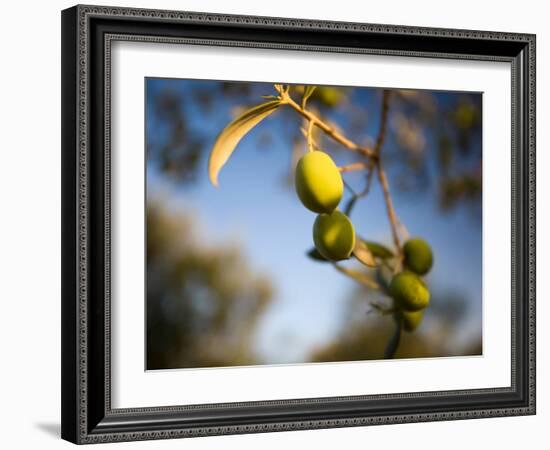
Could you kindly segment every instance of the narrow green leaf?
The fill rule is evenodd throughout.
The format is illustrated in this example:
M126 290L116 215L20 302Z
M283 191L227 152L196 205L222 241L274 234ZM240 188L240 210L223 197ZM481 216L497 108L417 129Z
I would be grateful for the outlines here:
M283 103L279 100L272 100L248 110L224 128L218 136L211 151L208 168L209 177L211 182L214 186L218 186L218 175L221 169L227 161L240 141L251 129L277 109Z
M393 307L389 307L380 303L372 301L368 303L371 306L372 310L382 315L386 315L393 314L395 311Z
M383 259L388 259L394 257L393 252L385 246L381 244L371 241L367 241L363 240L364 245L369 249L373 256Z
M377 268L375 275L375 280L379 285L386 295L391 296L391 293L389 288L392 276L392 272L388 272L388 267L381 266Z
M382 259L389 259L395 256L393 252L386 246L373 241L368 241L357 236L357 242L362 242L359 244L355 244L368 248L374 257Z
M364 242L357 238L355 247L353 253L357 260L363 264L369 267L376 267L377 265L373 255L370 250L365 244Z
M354 279L363 285L372 289L379 289L379 286L368 274L361 270L358 270L342 266L338 264L334 264L334 267L339 271Z

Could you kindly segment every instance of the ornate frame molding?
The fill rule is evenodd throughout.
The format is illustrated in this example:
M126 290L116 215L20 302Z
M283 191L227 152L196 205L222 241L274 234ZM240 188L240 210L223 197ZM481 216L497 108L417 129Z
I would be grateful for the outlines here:
M352 426L535 414L535 51L535 35L523 34L292 19L92 6L77 6L63 12L63 205L63 366L62 433L64 438L77 443L89 443ZM512 132L513 174L512 243L513 300L512 323L512 386L507 388L348 397L339 397L261 402L112 410L110 399L110 91L111 43L116 40L234 46L441 58L504 61L512 63ZM345 414L335 417L264 421L256 423L218 423L202 426L183 419L172 427L168 419L198 410L207 418L209 410L252 407L287 409L352 401L376 402L397 399L413 407L416 401L428 398L457 397L475 405L476 397L511 395L505 406L487 403L487 407L455 408L385 414ZM263 29L273 33L310 30L334 33L333 44L282 42L204 37L155 36L125 31L123 25L129 21L138 22L144 27L155 22L174 28L180 26L237 27L246 29L250 36ZM92 291L99 289L94 284L98 265L103 268L103 306L102 324L92 320ZM90 113L99 93L97 76L104 75L102 96L103 124L97 133L96 117ZM349 33L365 37L375 36L379 47L339 45ZM423 48L384 48L384 41L391 37L413 38ZM92 374L104 373L103 383L91 382L91 369L99 365L90 356L102 342L103 366ZM98 141L104 147L100 170L91 163L92 151L98 148ZM492 54L477 49L488 41L500 43ZM102 405L90 402L90 395L97 393L98 385L102 386ZM89 234L98 231L98 221L103 221L101 240L93 241ZM445 52L435 44L442 41L461 51ZM114 23L115 32L103 26L105 21ZM100 31L92 29L101 21L103 27Z

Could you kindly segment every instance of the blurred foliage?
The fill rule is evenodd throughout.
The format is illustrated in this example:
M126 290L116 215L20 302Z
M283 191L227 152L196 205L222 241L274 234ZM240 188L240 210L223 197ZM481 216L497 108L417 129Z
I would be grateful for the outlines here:
M182 99L171 91L163 91L160 95L156 96L153 105L152 126L160 126L167 130L163 135L168 137L160 142L155 142L149 137L147 141L148 158L155 161L159 168L166 174L184 181L189 181L194 179L201 156L204 151L204 140L199 134L190 132L186 112L181 106Z
M170 210L160 201L148 200L147 212L147 368L152 369L238 365L253 364L256 359L252 348L256 322L272 299L272 287L268 278L252 271L239 247L204 242L204 237L198 234L198 226L191 216Z
M254 272L248 265L238 244L227 245L205 242L196 219L191 214L175 210L162 199L148 200L147 211L147 369L187 368L192 367L215 367L259 364L261 360L255 352L257 326L273 298L273 287L268 277ZM343 295L344 310L339 333L323 346L315 349L305 358L306 362L367 360L382 358L385 347L394 329L394 323L391 315L372 314L372 303L383 305L388 299L382 292L358 286L349 296ZM481 354L481 336L473 336L459 347L452 339L456 336L456 328L466 312L466 301L455 292L436 292L426 318L414 334L404 333L395 358L407 358Z
M462 205L470 206L479 216L481 212L482 165L481 126L481 95L464 93L452 96L443 106L440 98L428 91L408 90L398 90L393 92L395 100L392 106L392 133L389 147L394 143L393 160L404 168L401 172L398 184L402 189L409 190L428 188L433 185L436 189L438 202L443 211Z
M312 362L335 361L348 361L382 359L387 344L394 332L395 323L391 314L385 315L375 314L369 302L381 305L386 299L375 291L357 287L346 301L346 309L341 320L342 326L339 333L328 342L314 351L311 356ZM426 311L424 320L414 333L403 332L399 346L394 358L410 358L481 355L481 335L472 335L463 343L457 344L455 327L460 326L461 319L466 312L466 300L455 293L437 292L433 294L432 304Z

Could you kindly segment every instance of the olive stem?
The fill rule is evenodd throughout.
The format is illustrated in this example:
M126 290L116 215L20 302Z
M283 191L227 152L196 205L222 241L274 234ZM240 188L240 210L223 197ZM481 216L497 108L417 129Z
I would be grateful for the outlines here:
M377 157L378 156L385 140L387 127L387 119L389 111L389 104L390 94L391 94L389 90L384 90L382 98L382 108L380 124L379 132L377 138L375 145L374 151Z
M390 192L388 179L380 163L377 163L377 171L380 183L382 187L388 216L391 226L392 236L396 250L398 255L401 256L402 252L398 230L398 221L393 204Z
M376 158L373 150L367 147L361 146L344 136L333 127L327 124L317 116L308 110L303 108L297 103L285 92L281 92L281 100L283 101L304 117L309 120L312 125L319 128L334 140L350 150L355 151L371 158Z
M384 353L384 359L393 359L398 348L400 342L402 330L402 320L399 314L395 316L395 328L394 333L391 338L386 347Z
M313 152L314 151L313 138L312 133L313 135L313 128L314 124L313 121L309 120L307 131L307 140L308 150L309 152Z
M388 216L390 222L393 239L397 254L401 260L402 252L398 230L398 219L394 207L390 192L388 179L384 170L379 156L385 140L387 125L387 121L389 110L389 103L391 92L388 90L384 90L382 98L382 109L381 114L380 127L374 150L376 157L376 167L380 183L382 187Z
M356 162L348 165L343 166L339 167L339 171L343 173L345 172L349 172L367 169L371 166L369 162Z
M344 187L349 190L353 197L356 197L358 195L354 189L347 183L345 179L341 179L343 180Z

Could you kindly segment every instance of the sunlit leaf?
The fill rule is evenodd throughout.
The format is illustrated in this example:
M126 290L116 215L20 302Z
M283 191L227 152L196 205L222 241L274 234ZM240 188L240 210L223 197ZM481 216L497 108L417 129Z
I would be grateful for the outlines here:
M378 283L366 273L364 271L350 268L342 266L338 264L334 264L334 267L339 271L354 279L363 285L370 288L375 289L379 289Z
M376 267L377 265L373 255L367 245L361 240L357 238L355 247L353 253L357 260L363 264L369 267Z
M218 186L218 175L221 169L227 161L240 141L251 129L277 109L283 103L279 100L274 100L259 105L245 112L224 128L217 138L210 155L208 170L210 181L214 186Z
M388 259L394 257L393 252L385 246L381 244L371 241L362 240L362 243L369 249L373 256L383 259Z

